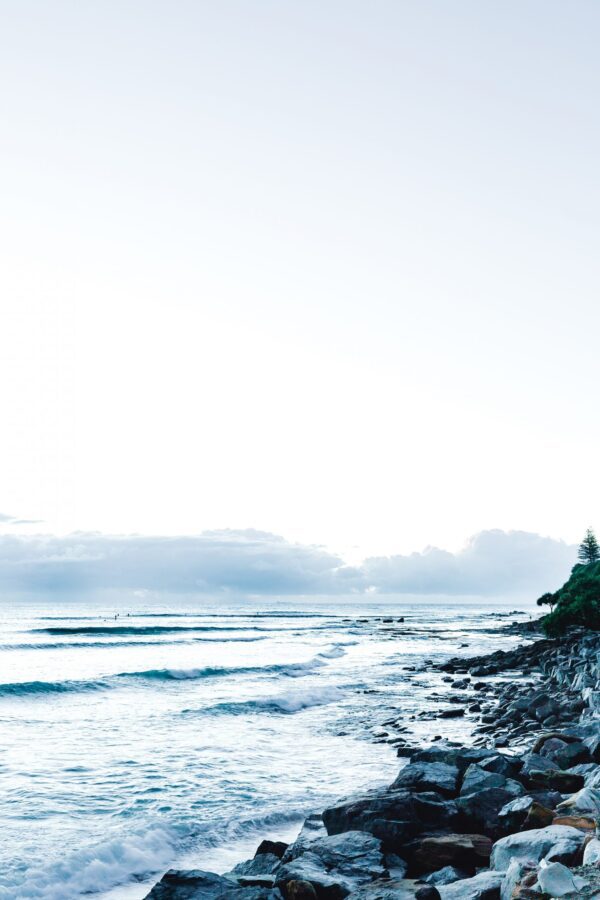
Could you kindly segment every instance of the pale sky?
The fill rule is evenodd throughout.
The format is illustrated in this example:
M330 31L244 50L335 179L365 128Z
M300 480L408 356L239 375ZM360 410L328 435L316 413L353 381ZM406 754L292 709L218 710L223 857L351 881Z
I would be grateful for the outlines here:
M347 559L420 550L428 544L455 551L481 529L519 529L576 542L590 523L600 525L598 378L600 6L596 2L539 0L360 0L138 0L0 0L0 512L42 524L4 523L0 531L97 532L178 535L213 529L262 529L302 543L319 543Z

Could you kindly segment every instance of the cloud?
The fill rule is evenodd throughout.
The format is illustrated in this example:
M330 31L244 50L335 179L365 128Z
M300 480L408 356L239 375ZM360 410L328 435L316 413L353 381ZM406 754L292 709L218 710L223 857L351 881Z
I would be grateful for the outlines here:
M464 594L499 594L531 591L535 595L555 588L565 580L576 560L576 548L561 541L522 531L484 530L472 537L464 549L455 554L436 548L427 548L424 552L402 556L376 557L365 560L362 569L365 579L379 590L393 592Z
M113 536L96 533L77 533L62 537L46 535L26 536L10 534L0 535L0 588L33 591L72 590L117 590L183 592L231 592L249 594L335 594L373 590L381 593L442 594L502 594L530 592L533 599L546 590L557 587L566 577L576 558L575 548L560 541L525 532L484 531L474 536L463 550L456 554L430 547L421 553L369 558L360 566L350 567L339 557L319 546L293 544L274 534L249 529L212 531L189 537Z
M26 525L41 524L43 520L26 519L22 519L8 514L0 513L0 524L21 525Z

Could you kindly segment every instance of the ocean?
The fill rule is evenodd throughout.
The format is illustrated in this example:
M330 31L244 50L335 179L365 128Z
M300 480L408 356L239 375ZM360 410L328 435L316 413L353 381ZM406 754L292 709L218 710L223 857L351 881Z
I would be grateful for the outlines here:
M512 647L520 639L492 632L498 622L527 619L534 609L518 602L523 614L506 616L515 608L515 600L435 597L224 598L70 598L3 602L0 652L0 823L0 898L140 900L168 867L206 868L221 873L252 853L262 837L292 840L304 817L339 797L392 781L401 764L383 724L390 716L403 720L410 738L423 741L438 733L468 741L470 718L434 722L428 714L439 708L440 674L426 671L430 661Z

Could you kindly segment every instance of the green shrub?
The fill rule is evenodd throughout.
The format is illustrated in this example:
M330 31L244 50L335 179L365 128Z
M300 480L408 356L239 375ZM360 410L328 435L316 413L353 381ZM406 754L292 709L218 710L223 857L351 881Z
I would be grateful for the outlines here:
M600 630L600 562L583 565L576 565L573 569L569 580L557 591L551 595L545 595L540 600L553 606L553 611L542 620L542 626L548 636L560 636L568 627L576 625L586 627L593 630Z

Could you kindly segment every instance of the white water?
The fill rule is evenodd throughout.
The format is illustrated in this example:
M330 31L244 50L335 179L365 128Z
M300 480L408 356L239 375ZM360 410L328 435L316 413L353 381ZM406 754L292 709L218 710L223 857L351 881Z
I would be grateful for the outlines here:
M222 872L252 851L263 836L291 838L306 814L347 793L392 780L400 764L390 744L372 742L386 717L402 715L418 741L432 736L431 723L410 718L437 705L438 674L409 674L404 667L459 654L479 654L516 641L484 631L494 626L477 601L428 598L417 603L403 598L367 603L364 599L251 601L219 605L206 599L144 602L123 599L118 606L79 599L53 600L5 605L0 651L0 820L2 824L0 898L11 898L137 900L169 866L198 866ZM469 721L453 720L434 728L461 738L469 732ZM514 601L486 605L486 611L513 609ZM388 617L406 617L403 625L381 621Z

